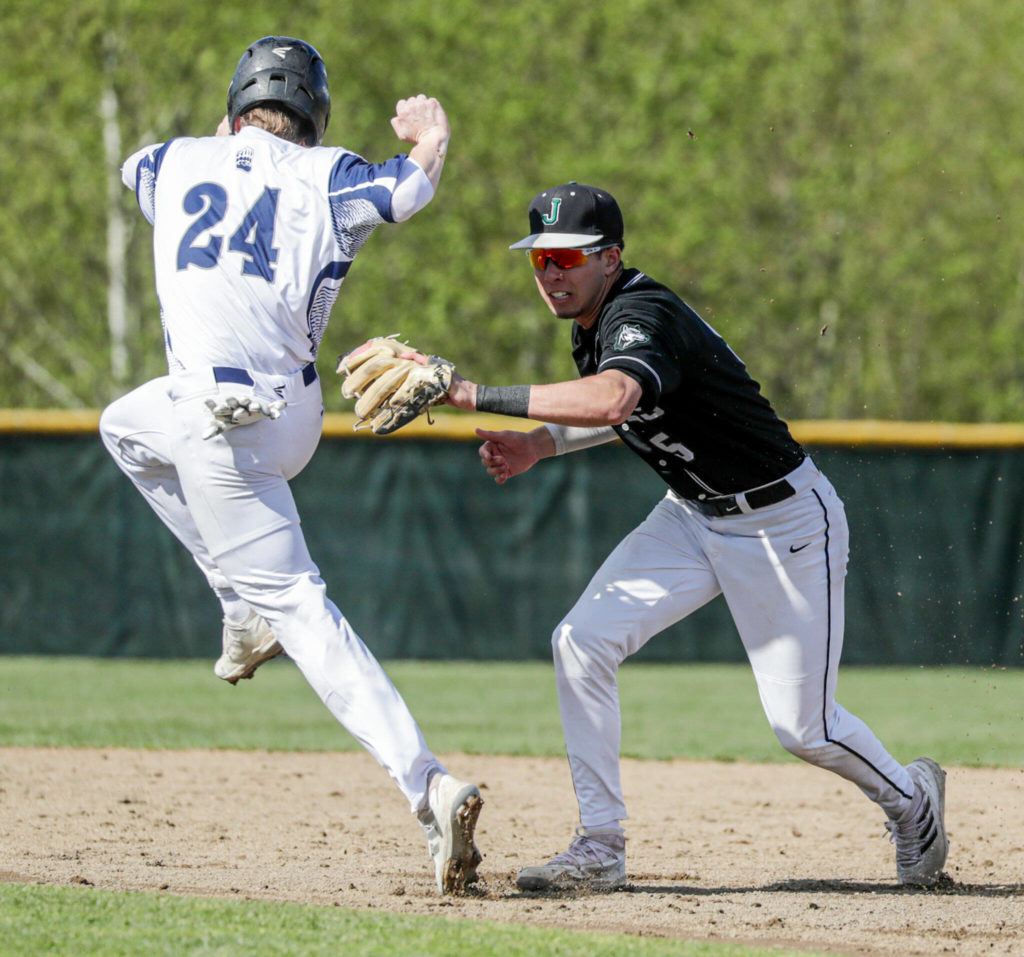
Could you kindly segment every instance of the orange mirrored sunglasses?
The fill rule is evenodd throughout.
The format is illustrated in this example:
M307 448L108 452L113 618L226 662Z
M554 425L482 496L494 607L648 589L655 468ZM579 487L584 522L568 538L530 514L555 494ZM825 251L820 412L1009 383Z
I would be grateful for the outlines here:
M616 244L610 244L578 249L542 249L536 248L528 250L528 254L534 269L541 271L545 269L549 259L558 269L566 270L580 266L586 263L590 255Z

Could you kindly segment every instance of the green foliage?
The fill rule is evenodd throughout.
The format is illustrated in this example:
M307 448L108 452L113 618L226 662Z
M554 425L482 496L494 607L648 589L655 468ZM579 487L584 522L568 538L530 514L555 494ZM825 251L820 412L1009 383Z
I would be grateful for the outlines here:
M0 883L0 957L61 957L72 953L81 957L153 957L254 955L276 957L358 954L362 957L441 957L462 953L488 957L530 957L541 953L553 957L775 957L797 957L796 952L697 942L675 941L620 935L572 932L501 923L355 911L295 904L117 893L94 889L24 886ZM799 957L814 957L802 950Z
M291 663L280 659L263 666L255 679L232 688L213 677L210 663L115 659L0 657L0 746L216 748L287 750L357 750L359 745L339 727ZM845 707L869 723L894 754L907 761L924 752L949 765L1024 767L1023 671L971 668L841 668L838 697ZM565 755L551 665L539 662L435 662L393 661L385 666L436 752L561 756ZM642 759L793 760L779 747L762 713L750 668L744 665L651 665L626 663L618 675L623 715L623 754ZM486 689L486 706L477 707L471 722L450 705L452 688Z
M1019 419L1024 401L1024 232L1024 126L1013 121L1024 80L1024 7L988 0L936 5L863 0L695 3L669 0L494 5L462 1L382 0L370 6L295 0L283 15L275 4L81 0L74 5L5 0L5 148L0 157L5 198L0 217L0 406L96 405L163 369L149 242L150 232L124 188L117 199L128 221L129 376L113 382L108 357L106 235L109 178L97 105L105 88L117 94L122 156L151 141L212 132L223 112L226 86L242 48L264 32L295 33L319 45L331 73L333 109L327 140L378 160L404 150L387 124L395 100L420 91L439 96L455 128L448 167L434 203L408 223L378 230L347 280L321 352L327 361L371 333L398 331L452 357L472 377L495 384L574 376L566 346L567 332L540 304L525 259L505 248L525 233L525 207L538 190L570 179L602 184L621 200L627 224L627 260L673 286L725 334L786 418ZM332 409L344 408L336 389L327 390Z

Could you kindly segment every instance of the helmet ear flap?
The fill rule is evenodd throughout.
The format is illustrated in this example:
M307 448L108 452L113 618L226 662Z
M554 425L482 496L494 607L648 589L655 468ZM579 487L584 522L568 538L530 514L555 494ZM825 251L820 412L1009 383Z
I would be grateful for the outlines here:
M227 92L227 112L233 132L237 117L252 107L264 104L281 104L311 125L316 145L321 142L330 117L330 97L325 64L316 49L304 41L289 37L269 36L256 41L242 55Z

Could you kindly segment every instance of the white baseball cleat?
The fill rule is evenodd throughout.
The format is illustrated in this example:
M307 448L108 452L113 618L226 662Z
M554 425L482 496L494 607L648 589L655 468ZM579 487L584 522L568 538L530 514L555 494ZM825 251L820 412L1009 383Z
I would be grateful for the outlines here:
M575 837L567 851L555 857L545 865L523 868L517 876L516 883L523 890L542 890L554 887L585 886L606 890L618 888L626 884L625 863L625 835L619 830L599 830L577 827Z
M257 668L263 663L282 653L282 646L274 637L267 621L253 610L243 624L230 626L225 620L222 639L223 653L213 667L215 675L233 685L242 679L251 678Z
M428 848L434 863L437 887L441 894L461 894L467 885L478 880L476 868L483 859L474 842L474 831L483 803L477 786L461 781L446 773L440 772L432 776L428 785L428 808L420 812L418 818L427 836Z
M896 847L897 876L902 885L932 886L940 880L948 853L948 842L944 819L945 787L946 772L934 761L921 756L906 767L916 786L915 794L910 806L899 819L887 822L890 838Z

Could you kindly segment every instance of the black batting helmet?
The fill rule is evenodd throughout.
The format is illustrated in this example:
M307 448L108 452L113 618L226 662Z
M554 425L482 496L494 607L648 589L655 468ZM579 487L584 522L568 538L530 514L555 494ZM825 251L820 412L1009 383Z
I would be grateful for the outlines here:
M304 41L289 37L267 36L252 43L240 60L227 92L227 111L232 131L237 117L252 107L266 103L281 103L311 123L315 131L315 146L321 142L330 117L330 98L325 64L316 49Z

